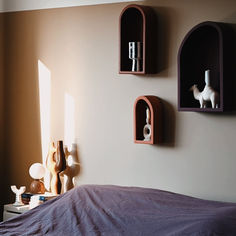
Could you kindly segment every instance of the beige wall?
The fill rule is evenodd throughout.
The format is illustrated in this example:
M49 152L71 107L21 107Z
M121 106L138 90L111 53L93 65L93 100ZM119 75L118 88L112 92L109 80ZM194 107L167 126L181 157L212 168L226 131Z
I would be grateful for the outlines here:
M174 0L160 0L158 1L144 1L143 4L153 6L158 16L159 28L158 55L162 69L158 74L150 76L118 75L118 21L120 12L126 4L119 4L11 13L6 14L6 31L5 36L7 41L5 90L6 96L6 142L7 174L10 184L29 185L28 167L34 162L41 160L40 126L38 88L38 60L44 63L51 72L51 137L55 140L64 139L64 97L67 92L75 101L75 136L82 170L76 182L80 184L90 183L105 184L132 185L159 188L204 198L236 202L236 190L235 186L236 174L236 147L235 143L236 119L235 114L225 114L221 115L196 113L177 112L177 52L182 39L194 25L207 20L236 23L236 2L232 0L201 0L195 1L179 0L177 5ZM141 95L155 95L161 97L165 102L167 124L165 130L167 134L166 143L161 146L133 144L133 105L136 98Z
M114 3L125 2L132 2L136 0L85 0L69 0L65 1L57 0L52 1L36 0L0 0L0 11L7 12L12 11L10 12L17 11L27 10L42 9L59 8L63 7L84 6L102 4Z

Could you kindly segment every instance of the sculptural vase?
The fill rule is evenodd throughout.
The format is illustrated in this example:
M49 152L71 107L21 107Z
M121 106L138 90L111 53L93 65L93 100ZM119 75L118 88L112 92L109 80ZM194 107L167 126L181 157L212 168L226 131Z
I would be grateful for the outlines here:
M50 151L49 152L47 160L47 167L51 173L52 174L51 185L50 183L51 188L51 192L54 194L60 194L61 192L61 186L62 186L59 174L66 168L66 162L65 155L63 147L63 141L59 141L58 140L56 150L54 147L53 149L54 145L53 143Z

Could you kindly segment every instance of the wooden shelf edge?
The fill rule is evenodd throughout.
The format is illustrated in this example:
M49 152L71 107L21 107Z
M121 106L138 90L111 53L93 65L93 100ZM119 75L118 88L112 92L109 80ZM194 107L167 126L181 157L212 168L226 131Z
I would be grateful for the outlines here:
M140 75L144 75L147 74L143 71L131 72L133 71L119 71L119 74L129 74Z
M182 108L178 108L178 111L182 112L180 111L194 112L192 111L197 112L206 112L217 113L225 111L221 108L214 108L216 109L210 108L192 108L180 107Z
M141 144L156 144L154 142L150 141L138 140L134 140L134 143Z

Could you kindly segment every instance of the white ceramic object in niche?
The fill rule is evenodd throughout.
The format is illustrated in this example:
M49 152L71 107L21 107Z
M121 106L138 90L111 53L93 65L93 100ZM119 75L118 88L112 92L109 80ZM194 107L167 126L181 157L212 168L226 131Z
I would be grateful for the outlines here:
M140 42L129 42L129 59L133 60L132 61L132 70L133 72L137 71L141 71L141 69L142 49L141 51L142 43Z
M205 86L203 91L201 93L198 89L196 84L193 85L190 89L190 91L193 91L193 95L196 100L199 100L200 106L200 108L206 108L206 102L209 101L211 102L212 108L218 108L219 106L219 93L213 89L210 85L210 70L206 70L205 73Z
M150 141L151 139L151 131L150 116L150 111L148 107L146 109L146 124L143 129L144 141Z

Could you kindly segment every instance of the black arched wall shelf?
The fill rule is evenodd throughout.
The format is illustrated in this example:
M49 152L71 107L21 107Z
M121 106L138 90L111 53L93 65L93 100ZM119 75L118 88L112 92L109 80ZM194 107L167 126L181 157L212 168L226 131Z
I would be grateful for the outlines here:
M155 51L154 47L156 43L155 40L155 35L154 31L156 27L156 23L155 14L151 7L140 5L132 4L125 7L122 11L120 15L119 23L120 39L120 46L119 73L122 74L149 74L156 73L155 62ZM142 42L142 55L141 66L140 71L132 71L132 61L129 57L129 42Z
M151 144L156 144L161 142L162 140L162 126L161 122L162 114L162 107L161 102L159 98L155 96L139 96L136 100L134 104L134 142L136 143ZM146 108L148 107L150 111L151 138L150 141L144 141L143 129L146 124Z
M230 50L230 30L226 24L222 23L208 21L199 24L192 28L187 34L183 40L179 49L178 56L178 111L221 112L230 109L231 104L230 99L230 88L232 87L230 84L231 80L228 66L230 62L229 52ZM219 92L220 100L218 108L211 108L210 104L205 108L200 108L199 101L195 100L191 91L188 91L193 84L198 84L199 91L203 91L205 84L205 71L210 69L210 77L211 85L215 90Z

